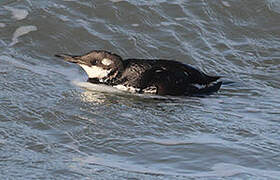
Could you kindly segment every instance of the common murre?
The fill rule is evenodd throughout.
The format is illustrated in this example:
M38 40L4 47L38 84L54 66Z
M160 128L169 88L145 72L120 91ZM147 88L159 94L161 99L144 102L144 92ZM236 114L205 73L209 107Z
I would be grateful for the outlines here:
M78 55L56 54L55 56L72 63L76 63L82 67L88 76L88 82L99 84L104 84L115 87L119 89L137 93L148 93L162 95L184 96L183 95L189 96L208 94L216 92L220 89L222 82L216 82L221 77L217 76L209 76L202 72L190 66L177 61L158 59L127 59L123 60L119 55L103 50L94 50L83 55Z

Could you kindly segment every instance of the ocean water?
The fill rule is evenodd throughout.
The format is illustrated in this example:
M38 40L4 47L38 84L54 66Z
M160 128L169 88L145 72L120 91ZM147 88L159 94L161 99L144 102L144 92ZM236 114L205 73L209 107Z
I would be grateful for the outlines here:
M66 0L23 0L1 0L0 5L0 179L235 179L280 179L280 4L279 0L256 0L252 1L232 0L176 0L172 1L162 0L155 1L141 0L104 0L88 1ZM138 95L122 92L110 87L86 83L86 74L76 65L67 63L52 56L58 53L82 54L95 49L105 49L118 54L125 58L154 58L173 59L193 66L210 75L221 75L223 81L235 83L223 85L218 93L205 97L181 97Z

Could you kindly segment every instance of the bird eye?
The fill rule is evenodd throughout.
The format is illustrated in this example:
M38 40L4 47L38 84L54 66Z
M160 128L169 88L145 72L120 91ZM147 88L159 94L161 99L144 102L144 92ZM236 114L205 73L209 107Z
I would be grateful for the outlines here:
M97 61L98 60L95 59L91 60L91 64L94 65L98 64L97 63Z

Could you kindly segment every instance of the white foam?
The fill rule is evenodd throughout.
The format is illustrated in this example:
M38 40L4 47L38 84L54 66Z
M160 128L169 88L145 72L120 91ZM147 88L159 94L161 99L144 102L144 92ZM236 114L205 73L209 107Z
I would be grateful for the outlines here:
M19 37L24 35L27 34L32 31L36 31L37 29L37 27L35 26L30 25L28 26L22 26L16 29L16 30L13 35L12 42L11 41L10 46L12 46L16 44L17 42L18 44L18 39Z
M124 91L119 90L118 89L111 86L109 86L102 84L95 84L87 82L72 81L73 84L80 87L87 88L85 89L101 92L105 92L116 93L114 92L120 93Z
M227 7L231 7L231 6L228 1L221 1L224 6Z
M133 91L128 91L125 89L119 89L115 87L106 85L104 84L97 84L86 82L82 82L78 80L73 80L71 83L75 85L86 89L90 91L104 92L112 94L112 93L116 94L115 93L120 95L123 94L127 95L136 96L143 98L148 98L148 99L152 98L163 99L169 99L173 98L176 99L173 97L167 97L158 95L150 94L145 94L133 93ZM119 88L121 86L120 84Z
M28 11L24 9L20 9L12 7L6 6L4 6L5 9L9 11L11 11L12 14L14 19L19 20L25 19L28 15Z

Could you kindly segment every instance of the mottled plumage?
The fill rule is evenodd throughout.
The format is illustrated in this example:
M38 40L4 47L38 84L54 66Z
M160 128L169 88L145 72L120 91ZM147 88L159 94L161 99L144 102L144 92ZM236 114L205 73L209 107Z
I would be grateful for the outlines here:
M185 95L199 95L212 93L218 91L222 83L223 82L215 82L220 78L217 76L209 76L202 72L188 65L176 61L157 59L128 59L124 60L118 55L105 51L92 51L84 55L76 56L63 54L55 56L62 58L66 61L79 64L87 73L89 77L88 81L92 83L99 83L113 86L120 89L138 93L149 93L163 95L174 95L178 96Z

